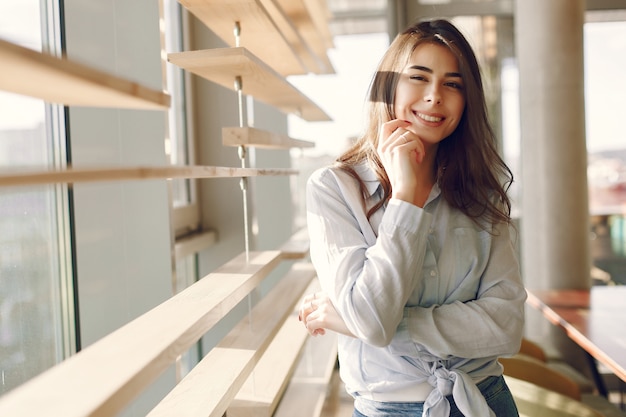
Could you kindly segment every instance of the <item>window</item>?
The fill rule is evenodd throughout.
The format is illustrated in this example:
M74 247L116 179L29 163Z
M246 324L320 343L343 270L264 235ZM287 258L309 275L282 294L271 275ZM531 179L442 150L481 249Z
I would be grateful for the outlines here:
M0 306L0 394L7 392L64 359L75 351L74 312L72 279L68 192L66 186L38 186L40 187L0 188ZM0 169L56 167L63 166L66 160L64 137L63 108L32 98L0 92L0 110L4 116L0 120ZM52 1L24 0L17 2L0 2L0 38L36 50L59 54L61 47L59 32L59 5Z

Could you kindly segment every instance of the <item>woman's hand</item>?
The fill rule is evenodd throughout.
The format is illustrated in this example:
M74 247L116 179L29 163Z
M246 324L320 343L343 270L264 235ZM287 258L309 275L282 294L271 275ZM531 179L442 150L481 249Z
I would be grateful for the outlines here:
M383 124L379 134L377 151L383 165L391 183L394 197L407 201L412 202L417 184L417 177L418 165L423 161L425 154L425 150L424 145L417 135L408 130L410 123L403 120L395 119Z
M342 318L340 317L330 299L324 291L305 295L299 311L299 319L305 326L311 335L316 336L325 334L326 330L336 331L335 332L354 337L345 324Z

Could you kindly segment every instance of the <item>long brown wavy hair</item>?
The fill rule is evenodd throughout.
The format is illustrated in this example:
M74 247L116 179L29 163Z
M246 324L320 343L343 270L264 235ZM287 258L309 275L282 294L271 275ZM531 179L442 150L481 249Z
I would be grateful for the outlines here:
M451 206L456 207L479 224L503 222L509 223L511 205L507 190L513 180L513 175L498 153L495 135L488 119L485 97L479 66L473 50L465 38L453 24L445 20L431 20L416 23L397 36L383 56L369 89L369 122L363 135L343 154L336 161L337 165L359 181L362 193L367 198L365 186L354 169L355 165L366 161L374 168L382 186L383 198L368 213L368 217L382 207L391 195L391 184L377 153L378 136L381 125L387 121L395 119L394 106L397 84L404 67L418 45L428 42L447 47L456 57L464 84L465 106L461 120L453 133L439 143L436 159L437 181L443 197Z

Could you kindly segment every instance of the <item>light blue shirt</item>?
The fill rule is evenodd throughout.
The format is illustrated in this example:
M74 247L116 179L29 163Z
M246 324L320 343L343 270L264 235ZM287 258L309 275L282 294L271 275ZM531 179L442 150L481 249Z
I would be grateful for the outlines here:
M327 292L338 312L356 338L339 335L340 373L348 391L363 408L368 404L361 398L372 398L378 393L392 393L428 382L433 388L424 403L424 416L449 416L449 405L444 396L452 394L459 409L467 416L493 416L475 383L482 379L503 374L497 357L514 355L519 349L523 331L525 292L508 226L502 225L484 231L471 219L445 201L438 186L434 186L423 208L394 198L368 219L366 213L382 196L380 184L372 169L364 164L354 167L366 186L369 197L365 201L355 179L340 169L329 167L318 170L309 179L307 186L307 219L311 245L311 257L323 290Z

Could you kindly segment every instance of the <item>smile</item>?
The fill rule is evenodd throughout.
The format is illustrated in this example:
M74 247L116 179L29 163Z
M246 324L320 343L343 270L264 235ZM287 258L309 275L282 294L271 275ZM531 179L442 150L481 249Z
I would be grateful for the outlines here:
M428 122L439 122L443 120L445 118L441 117L437 117L424 114L420 113L415 113L417 117Z

